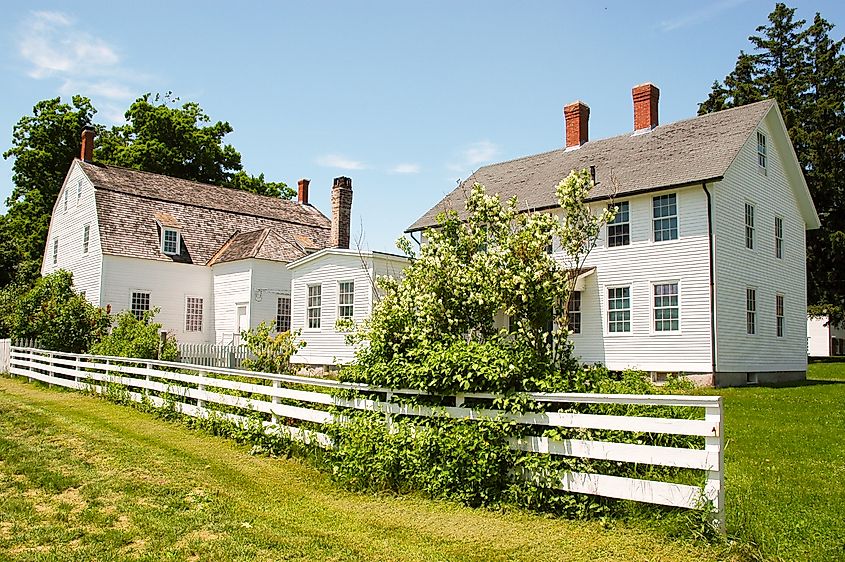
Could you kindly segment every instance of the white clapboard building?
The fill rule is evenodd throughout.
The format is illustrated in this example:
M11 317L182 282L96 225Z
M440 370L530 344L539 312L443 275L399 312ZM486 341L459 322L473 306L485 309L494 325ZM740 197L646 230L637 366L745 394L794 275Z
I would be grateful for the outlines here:
M633 88L634 130L616 137L591 141L588 135L589 107L578 101L565 107L566 147L481 168L407 229L411 234L436 226L438 213L448 209L463 211L467 187L477 182L506 199L515 196L526 211L560 213L553 188L574 169L592 168L597 182L588 202L597 211L610 203L619 209L615 219L602 233L580 276L577 293L570 304L573 319L575 351L584 362L602 362L612 369L639 368L655 374L685 373L707 384L722 385L805 378L807 346L805 231L819 227L819 220L779 109L774 99L659 126L658 122L658 89L650 83Z

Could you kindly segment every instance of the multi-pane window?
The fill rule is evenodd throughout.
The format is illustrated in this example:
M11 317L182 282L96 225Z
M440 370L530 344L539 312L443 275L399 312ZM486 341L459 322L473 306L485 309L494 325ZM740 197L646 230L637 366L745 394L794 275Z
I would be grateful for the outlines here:
M80 201L82 193L82 180L77 180L77 187L76 191L77 197L77 203Z
M610 333L627 332L631 332L631 310L630 287L617 287L608 289L608 328Z
M68 207L68 191L66 188L63 193L63 211L67 213Z
M758 163L759 167L765 169L767 164L766 136L761 132L757 131L757 143Z
M678 227L677 204L676 194L670 194L653 197L653 219L654 241L658 242L661 241L674 240L678 238Z
M338 318L352 318L354 313L354 281L344 281L339 283Z
M90 238L90 225L85 225L83 229L83 253L86 254L89 252Z
M186 301L185 328L186 332L198 332L202 331L203 315L203 299L200 297L195 297L187 296Z
M58 252L59 242L58 237L54 237L53 240L52 263L55 265L57 264L58 256Z
M745 243L747 249L754 249L754 206L749 203L745 203Z
M568 303L567 315L569 331L576 334L581 333L581 291L573 291L570 295Z
M679 331L679 297L678 282L674 283L654 284L654 330L658 332L673 331Z
M164 229L163 234L162 250L164 254L173 255L178 254L178 234L176 230L170 229Z
M307 327L311 329L319 329L321 326L321 285L308 285L307 306Z
M290 331L291 325L291 300L290 296L280 296L277 300L276 328L278 332L285 332Z
M616 214L613 220L607 223L607 228L608 238L607 242L609 247L621 246L630 244L630 214L629 201L609 205L610 209L616 208Z
M756 333L756 290L751 288L746 288L746 312L747 334L752 335Z
M781 259L783 256L783 219L780 217L775 217L775 250L776 258Z
M143 291L133 291L131 294L130 309L131 313L140 321L143 317L144 313L150 310L150 293Z
M783 337L784 333L784 296L781 294L776 294L776 333L777 337Z

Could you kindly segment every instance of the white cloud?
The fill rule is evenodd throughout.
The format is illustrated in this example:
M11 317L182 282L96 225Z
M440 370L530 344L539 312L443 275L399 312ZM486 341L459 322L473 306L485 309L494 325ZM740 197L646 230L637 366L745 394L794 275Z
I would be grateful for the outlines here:
M17 45L19 54L28 65L27 75L36 80L53 79L58 81L57 91L63 96L79 94L106 101L106 105L129 101L144 90L143 82L150 78L125 66L117 49L104 40L83 30L72 16L58 11L33 11L20 25ZM104 115L114 121L115 111L105 111Z
M711 3L705 3L704 7L682 15L669 19L661 21L658 26L662 31L667 32L672 31L686 27L697 25L713 18L719 14L743 3L748 0L720 0L722 1Z
M317 164L321 166L341 169L346 170L361 170L367 167L363 162L354 160L343 155L335 154L327 154L316 159Z
M391 170L392 173L397 174L417 174L421 172L421 165L414 163L401 163L394 166Z
M480 165L491 162L501 151L499 146L488 140L482 140L469 145L460 151L460 161L451 164L447 166L450 170L459 172L472 171Z

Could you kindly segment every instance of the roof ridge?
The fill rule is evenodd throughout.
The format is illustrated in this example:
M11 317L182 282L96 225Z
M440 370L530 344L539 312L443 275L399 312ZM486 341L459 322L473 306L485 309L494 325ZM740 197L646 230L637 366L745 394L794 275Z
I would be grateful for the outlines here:
M266 227L262 229L262 233L256 241L254 245L253 244L252 254L257 255L267 238L269 234L271 227Z
M208 266L214 265L216 260L226 252L231 245L236 237L241 233L237 228L230 236L227 241L222 244L220 248L213 254L206 264Z

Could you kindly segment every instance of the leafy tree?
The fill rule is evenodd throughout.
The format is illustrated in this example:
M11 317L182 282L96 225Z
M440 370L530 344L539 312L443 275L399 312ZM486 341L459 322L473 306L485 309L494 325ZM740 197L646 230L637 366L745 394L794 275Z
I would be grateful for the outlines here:
M253 357L243 361L243 365L245 369L262 372L285 374L295 374L295 369L291 366L290 359L295 352L305 346L305 342L296 342L297 332L285 332L273 333L275 322L262 322L254 329L241 332L241 336L243 340Z
M844 39L834 40L829 36L834 27L817 12L809 28L806 21L795 18L795 10L779 2L768 16L769 24L758 27L749 40L754 48L754 54L740 53L734 69L722 83L715 81L707 99L699 105L699 114L743 105L768 97L774 97L778 102L822 223L822 228L807 233L808 303L815 305L841 308L845 303L845 60L842 53Z
M384 295L375 306L371 318L352 338L369 342L358 350L355 363L344 370L343 377L388 387L407 387L433 392L478 391L501 392L582 388L584 372L572 357L565 317L566 304L576 277L571 272L572 266L579 266L592 247L602 225L613 216L608 210L594 216L583 202L592 184L588 171L574 172L557 186L557 196L566 216L563 223L553 214L520 212L515 198L502 205L498 196L487 196L481 184L473 186L466 203L467 216L462 221L454 211L440 216L440 227L426 231L426 243L415 256L406 238L399 246L414 259L401 280L381 277L378 282ZM567 264L557 262L545 249L555 239L568 254ZM512 319L504 324L501 320L503 315Z
M284 182L267 182L264 178L263 172L257 176L253 176L242 170L240 170L232 176L231 180L227 184L228 187L240 189L261 195L286 198L287 199L291 198L295 195L295 191L287 186Z
M5 159L14 158L12 169L14 187L7 201L8 210L0 225L0 284L5 285L16 277L28 283L35 278L40 270L52 209L72 159L80 154L80 130L91 123L95 111L89 99L74 95L70 104L62 103L59 97L38 102L33 109L33 114L22 117L13 130L12 147L2 154Z
M90 354L145 359L159 359L167 361L175 361L178 357L178 350L175 338L169 335L165 341L164 347L160 350L161 343L160 332L163 325L151 321L159 310L156 308L145 313L141 319L136 318L131 311L124 311L118 314L113 318L114 326L109 334L103 337L90 348Z
M22 293L11 311L11 337L15 339L37 340L40 346L52 350L79 353L84 352L103 335L108 326L108 318L105 312L89 303L73 289L72 274L66 271L59 271L37 280L32 288Z

